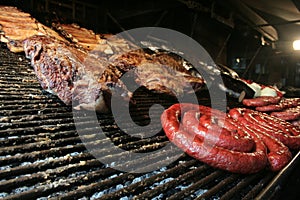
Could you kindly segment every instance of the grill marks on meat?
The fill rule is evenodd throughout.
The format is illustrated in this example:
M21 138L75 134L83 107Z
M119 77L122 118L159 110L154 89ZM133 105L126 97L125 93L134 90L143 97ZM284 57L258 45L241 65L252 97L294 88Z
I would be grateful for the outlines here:
M66 40L57 33L48 27L38 22L27 13L25 13L17 9L16 7L0 6L0 41L6 43L9 49L13 52L22 52L23 48L22 41L32 36L37 35L46 35L54 37L62 41Z
M79 26L75 24L65 24L53 23L52 26L56 30L68 40L77 45L87 50L92 54L96 55L100 57L105 57L109 60L111 56L118 56L125 53L138 48L138 47L128 41L113 35L96 34L91 30L86 29Z
M24 41L24 47L25 53L27 58L29 58L41 85L43 89L55 94L66 104L70 105L72 100L72 95L71 91L73 87L73 79L75 72L81 63L77 61L79 61L80 55L76 56L70 52L70 48L63 43L54 40L48 37L40 36L34 36L29 38ZM80 54L79 50L77 54Z
M99 35L97 35L92 31L81 27L75 24L66 24L52 23L53 28L61 34L68 40L75 44L77 44L83 47L84 49L89 50L93 50L97 45L102 43L102 40Z

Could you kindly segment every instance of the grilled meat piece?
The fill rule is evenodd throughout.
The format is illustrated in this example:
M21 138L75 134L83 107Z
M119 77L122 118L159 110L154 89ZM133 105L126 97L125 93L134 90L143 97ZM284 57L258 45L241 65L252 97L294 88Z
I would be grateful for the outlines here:
M164 92L173 95L181 95L186 87L188 87L189 81L188 77L203 84L203 79L193 77L185 73L173 69L173 66L164 65L157 61L150 55L146 55L141 50L132 54L142 59L131 59L139 62L122 63L109 61L105 58L96 57L90 54L85 50L77 48L72 45L47 36L34 36L24 40L24 48L26 56L29 58L43 89L55 94L64 102L68 105L74 104L78 108L83 108L91 110L95 109L100 112L108 111L110 104L110 97L114 94L121 99L129 99L132 93L127 88L121 80L121 77L132 69L136 83L149 89L159 92ZM175 59L171 57L166 57L166 59Z
M167 65L163 65L158 63L145 62L140 64L136 69L135 67L136 82L146 87L147 89L162 92L160 93L165 93L176 96L184 93L184 89L189 87L192 88L184 77L184 74L183 74L178 71L174 70L168 66Z
M119 37L109 34L97 34L92 31L75 24L66 24L52 23L52 27L58 32L71 42L87 50L92 54L94 54L100 57L104 57L108 59L112 56L119 55L125 53L134 49L138 49L138 47L132 43Z
M113 59L111 58L110 60L114 66L116 66L122 71L126 72L131 69L134 69L135 81L139 84L145 86L147 89L175 96L180 96L187 92L193 92L198 90L203 87L204 83L203 78L199 76L195 76L192 72L184 68L183 64L184 60L178 56L174 56L174 55L163 52L152 53L148 53L143 49L137 49L129 52L125 54L120 55Z
M125 98L131 95L127 90L123 83L119 80L121 73L115 68L110 67L106 60L101 60L98 58L90 57L86 51L78 49L73 46L50 37L46 36L34 36L24 40L24 48L26 56L30 59L33 67L43 89L55 94L65 103L70 106L73 103L74 108L82 108L91 110L95 109L100 112L104 112L108 111L109 103L109 99L113 91L121 95L118 95Z
M132 75L133 83L161 93L167 93L171 95L182 95L186 89L193 86L202 87L204 83L202 77L196 76L184 66L184 60L180 57L164 52L152 51L148 49L143 49L129 41L115 35L104 35L96 34L92 31L73 24L69 25L59 24L53 24L53 26L60 34L45 26L35 20L29 14L24 13L13 7L0 7L0 12L1 36L1 41L6 42L11 51L16 52L25 51L26 56L30 59L33 67L43 89L55 94L65 103L68 105L75 103L76 108L84 108L103 112L107 111L110 106L110 99L113 94L122 99L127 99L132 95L120 78L130 71Z
M87 50L90 54L102 59L105 58L111 65L115 67L124 74L134 68L133 77L138 84L146 87L150 90L154 90L162 93L164 92L173 95L182 95L185 88L189 88L189 82L194 89L199 89L204 85L204 81L200 76L196 77L193 73L184 67L184 61L181 57L165 52L154 52L148 49L143 49L129 41L122 38L116 35L103 35L95 34L93 31L86 29L74 24L64 24L52 23L53 27L63 35L71 42Z
M75 24L68 24L52 23L52 27L58 32L66 38L66 39L75 44L77 44L83 47L84 49L89 50L93 50L97 45L102 43L102 40L99 35L97 35L91 30L89 30L85 28L83 28Z
M21 11L15 7L0 6L0 41L6 43L9 49L13 52L22 52L23 48L22 41L32 36L37 35L46 35L54 37L59 40L66 41L66 40L53 30L37 21L28 14Z

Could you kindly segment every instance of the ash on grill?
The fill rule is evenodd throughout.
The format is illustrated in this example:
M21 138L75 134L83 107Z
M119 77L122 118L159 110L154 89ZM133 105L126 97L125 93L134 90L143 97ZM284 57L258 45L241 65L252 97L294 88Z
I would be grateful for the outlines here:
M0 49L0 84L1 88L0 93L0 186L1 190L0 195L2 199L79 199L179 199L251 199L259 194L276 175L272 172L266 171L251 175L238 175L214 169L184 154L176 162L148 173L131 173L121 172L111 168L114 164L105 165L96 160L86 149L79 137L75 127L71 108L65 105L56 97L42 91L33 71L23 55L10 53L2 43ZM99 121L109 139L116 145L124 149L139 152L153 151L164 146L168 141L165 135L161 132L152 137L138 139L128 135L117 127L111 115L100 115ZM141 125L149 123L148 109L154 103L162 104L166 107L175 102L173 99L155 95L142 89L136 95L137 105L130 108L134 120ZM86 137L92 142L97 135L92 130L86 129ZM164 159L158 154L153 155L153 166L159 166L159 162ZM115 156L110 154L103 149L104 156ZM82 123L89 123L88 116ZM201 99L207 103L207 99Z

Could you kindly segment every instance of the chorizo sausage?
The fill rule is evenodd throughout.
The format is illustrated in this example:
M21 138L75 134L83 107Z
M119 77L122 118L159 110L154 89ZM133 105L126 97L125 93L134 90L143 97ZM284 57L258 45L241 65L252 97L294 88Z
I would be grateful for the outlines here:
M218 125L213 123L212 116L210 115L202 115L198 112L194 110L185 113L182 122L182 124L186 131L193 134L198 137L201 141L206 140L204 141L226 149L243 152L249 152L253 149L254 145L254 141L246 134L242 133L236 129L237 130L229 130L223 127L218 126Z
M289 108L284 110L280 112L273 112L269 114L272 116L274 116L283 120L288 121L292 121L296 120L300 118L300 106L298 105L299 106Z
M300 112L294 112L286 110L287 111L278 112L274 112L270 113L270 115L281 119L287 121L297 120L300 116Z
M275 129L278 129L282 131L288 135L299 136L300 134L300 130L299 128L284 120L268 115L264 113L256 112L251 115L257 116L255 117L263 124L267 124Z
M259 96L261 97L257 97L252 99L243 99L242 104L243 102L243 105L251 107L255 107L264 106L271 104L278 104L280 102L281 98L280 96L274 96L276 97L270 96Z
M239 119L239 120L243 118L247 119L244 121L254 128L259 132L266 133L278 139L279 140L288 147L292 149L299 149L300 147L300 138L299 129L291 124L285 121L279 119L275 119L275 118L262 113L258 114L251 110L242 108L234 108L229 111L229 112L235 119L238 115L243 117ZM266 119L270 120L269 123ZM258 119L259 116L264 116L259 118ZM283 123L279 123L280 120Z
M228 112L233 115L236 120L240 121L244 131L253 136L258 135L267 147L269 151L268 152L267 156L268 156L269 167L271 171L276 171L280 170L289 163L292 158L291 152L289 150L287 146L286 146L281 142L280 141L269 134L268 134L266 129L263 129L256 124L255 126L253 122L252 122L248 120L244 117L245 115L245 109L233 109Z
M259 106L255 108L257 111L264 112L268 112L281 111L285 109L292 108L294 108L300 105L300 98L284 98L286 99L282 99L277 105L276 103L262 106Z
M254 173L259 171L266 167L268 162L266 154L266 150L265 146L261 140L257 137L252 137L255 143L255 147L253 152L240 152L226 149L219 147L215 145L211 145L207 144L201 140L198 136L192 133L186 131L182 125L179 119L181 115L192 107L196 108L190 104L175 104L163 112L161 116L162 127L170 141L172 142L184 151L189 155L214 167L237 173ZM197 108L192 110L200 111L198 105Z
M280 111L284 108L280 105L276 104L270 104L272 105L260 106L255 108L255 110L262 112L269 112L276 111Z

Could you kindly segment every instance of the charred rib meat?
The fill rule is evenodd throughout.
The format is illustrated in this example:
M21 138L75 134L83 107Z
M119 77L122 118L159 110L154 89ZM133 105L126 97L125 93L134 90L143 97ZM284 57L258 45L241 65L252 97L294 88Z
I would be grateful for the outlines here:
M54 37L61 41L67 41L62 37L58 33L46 26L40 23L30 16L30 14L21 11L15 7L0 6L0 41L6 43L9 49L13 52L22 52L23 50L22 41L32 36L37 35L46 35Z

